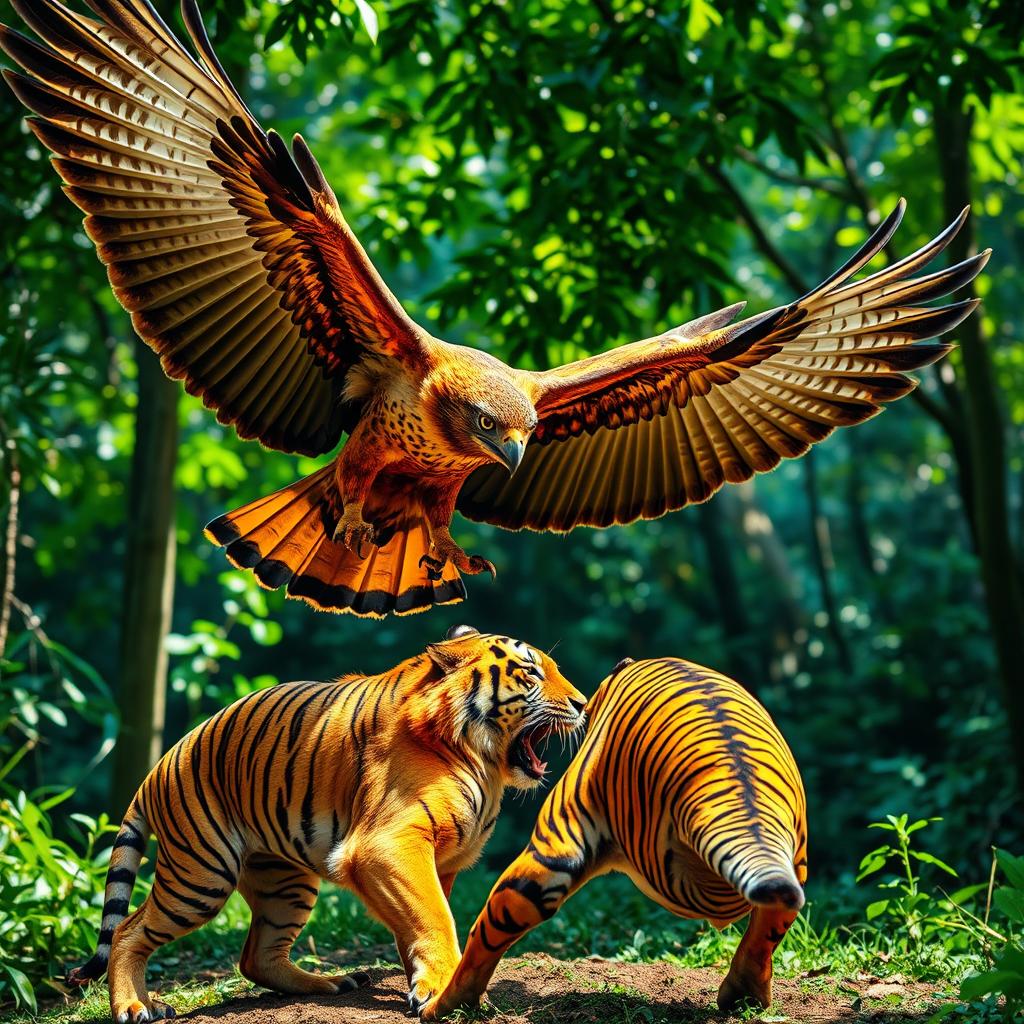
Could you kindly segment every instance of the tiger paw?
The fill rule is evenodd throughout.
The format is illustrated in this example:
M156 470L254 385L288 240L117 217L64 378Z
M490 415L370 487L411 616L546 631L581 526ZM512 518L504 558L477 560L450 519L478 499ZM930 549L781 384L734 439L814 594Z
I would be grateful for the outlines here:
M367 972L361 971L357 971L350 974L338 976L332 976L329 980L335 985L335 992L339 994L353 991L359 988L365 987L370 984L370 976Z
M148 1005L136 999L121 1008L113 1007L113 1016L117 1024L147 1024L147 1022L172 1018L176 1016L176 1012L173 1007L166 1003L153 999Z
M768 1009L772 1003L772 986L770 974L767 979L755 974L746 974L732 967L718 990L717 1003L720 1010L731 1013L736 1012L747 1006Z
M493 1010L493 1005L485 998L460 997L454 994L449 995L447 990L439 996L431 998L419 1011L421 1021L431 1021L440 1020L458 1011Z
M407 994L407 1001L411 1015L422 1016L425 1008L432 1003L436 1003L434 996L433 990L428 988L425 982L418 982Z

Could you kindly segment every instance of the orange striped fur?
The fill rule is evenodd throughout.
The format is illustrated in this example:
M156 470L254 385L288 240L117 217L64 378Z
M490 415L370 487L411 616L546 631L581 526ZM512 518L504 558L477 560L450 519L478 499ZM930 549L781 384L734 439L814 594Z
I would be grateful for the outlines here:
M542 807L529 844L498 881L472 929L461 962L443 994L423 1010L428 1020L479 1002L503 953L525 933L553 915L567 898L594 876L614 870L626 873L646 895L681 917L706 919L719 928L750 914L750 922L717 997L720 1008L729 1010L748 1000L766 1007L771 1003L772 954L803 904L806 875L806 807L800 775L788 747L762 706L735 682L715 672L676 658L620 664L587 705L589 727L581 749Z
M508 637L485 635L465 626L450 630L447 639L379 676L346 676L332 682L291 682L253 693L213 716L172 747L145 779L128 809L111 854L98 947L92 960L69 974L68 983L78 986L108 973L112 1015L119 1024L135 1024L174 1015L170 1007L149 997L145 968L152 951L213 919L236 887L252 909L252 922L239 965L243 974L260 985L293 994L346 992L366 980L364 976L321 976L299 969L289 958L290 947L310 916L322 878L353 890L392 932L410 984L409 1001L415 1011L444 986L459 958L457 938L447 898L457 873L475 862L494 826L505 787L532 788L544 777L536 746L554 732L568 733L582 724L584 699L546 654ZM153 889L135 912L127 913L133 885L150 833L159 839Z

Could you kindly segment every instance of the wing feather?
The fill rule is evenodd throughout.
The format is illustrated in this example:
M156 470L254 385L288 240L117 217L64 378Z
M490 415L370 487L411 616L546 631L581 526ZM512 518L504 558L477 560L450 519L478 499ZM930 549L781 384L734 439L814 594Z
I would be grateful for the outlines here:
M334 447L355 413L339 400L348 370L368 351L411 362L421 358L430 338L411 321L375 270L346 223L334 195L305 143L297 138L292 153L274 132L264 132L219 64L193 0L182 0L183 18L197 56L187 50L147 0L87 0L92 16L73 11L57 0L12 0L12 6L41 43L0 25L0 45L24 73L5 70L5 79L33 116L28 125L51 152L66 193L86 214L85 227L107 269L115 295L130 313L139 335L160 355L164 369L245 436L283 450L319 454Z
M512 529L568 530L578 525L603 526L654 517L687 504L704 501L722 486L774 468L782 458L797 458L839 426L861 423L916 386L907 373L942 358L952 346L929 341L955 328L977 305L975 298L936 307L919 305L969 284L988 261L988 250L946 269L913 277L945 248L965 221L967 210L933 240L902 260L860 279L854 278L889 241L903 214L902 200L865 245L833 275L797 302L731 325L737 305L659 336L532 376L539 422L518 473L509 479L499 467L479 470L465 484L457 506L465 515Z

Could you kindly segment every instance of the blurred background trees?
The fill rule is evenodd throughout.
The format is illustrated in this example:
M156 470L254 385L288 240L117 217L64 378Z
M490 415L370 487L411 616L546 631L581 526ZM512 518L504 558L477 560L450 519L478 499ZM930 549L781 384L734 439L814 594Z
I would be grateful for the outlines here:
M117 817L155 750L228 700L276 680L385 669L462 620L557 649L562 667L588 693L619 658L679 654L735 674L769 706L793 746L809 787L814 869L819 878L850 871L864 844L862 824L896 808L943 816L932 843L960 866L983 866L991 843L1020 844L1024 779L1023 350L1018 276L1024 221L1021 8L1017 3L751 0L650 4L629 0L481 3L458 0L209 0L203 5L219 51L263 125L306 136L370 255L415 318L442 337L483 346L523 366L539 366L652 334L743 297L752 312L785 302L833 271L902 194L910 207L886 257L906 256L970 203L974 214L947 259L990 245L996 253L977 286L984 305L957 332L958 351L925 374L916 395L771 474L656 522L562 537L511 534L457 521L456 537L495 558L499 582L471 579L469 603L419 617L373 622L326 615L259 589L201 537L202 524L219 513L313 470L314 463L242 443L180 389L154 377L155 358L136 344L70 205L8 91L2 92L0 211L0 430L5 538L0 635L0 781L8 798L72 793L61 809ZM511 807L490 864L517 848L529 804ZM165 725L161 664L170 657Z

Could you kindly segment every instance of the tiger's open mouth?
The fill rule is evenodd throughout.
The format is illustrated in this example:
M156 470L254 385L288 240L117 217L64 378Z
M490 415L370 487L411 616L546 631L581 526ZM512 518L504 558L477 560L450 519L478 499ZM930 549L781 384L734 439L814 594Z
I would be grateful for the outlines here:
M543 779L547 769L547 763L541 760L539 756L557 727L552 723L525 730L516 736L509 750L509 761L511 766L520 769L530 778L538 781Z

